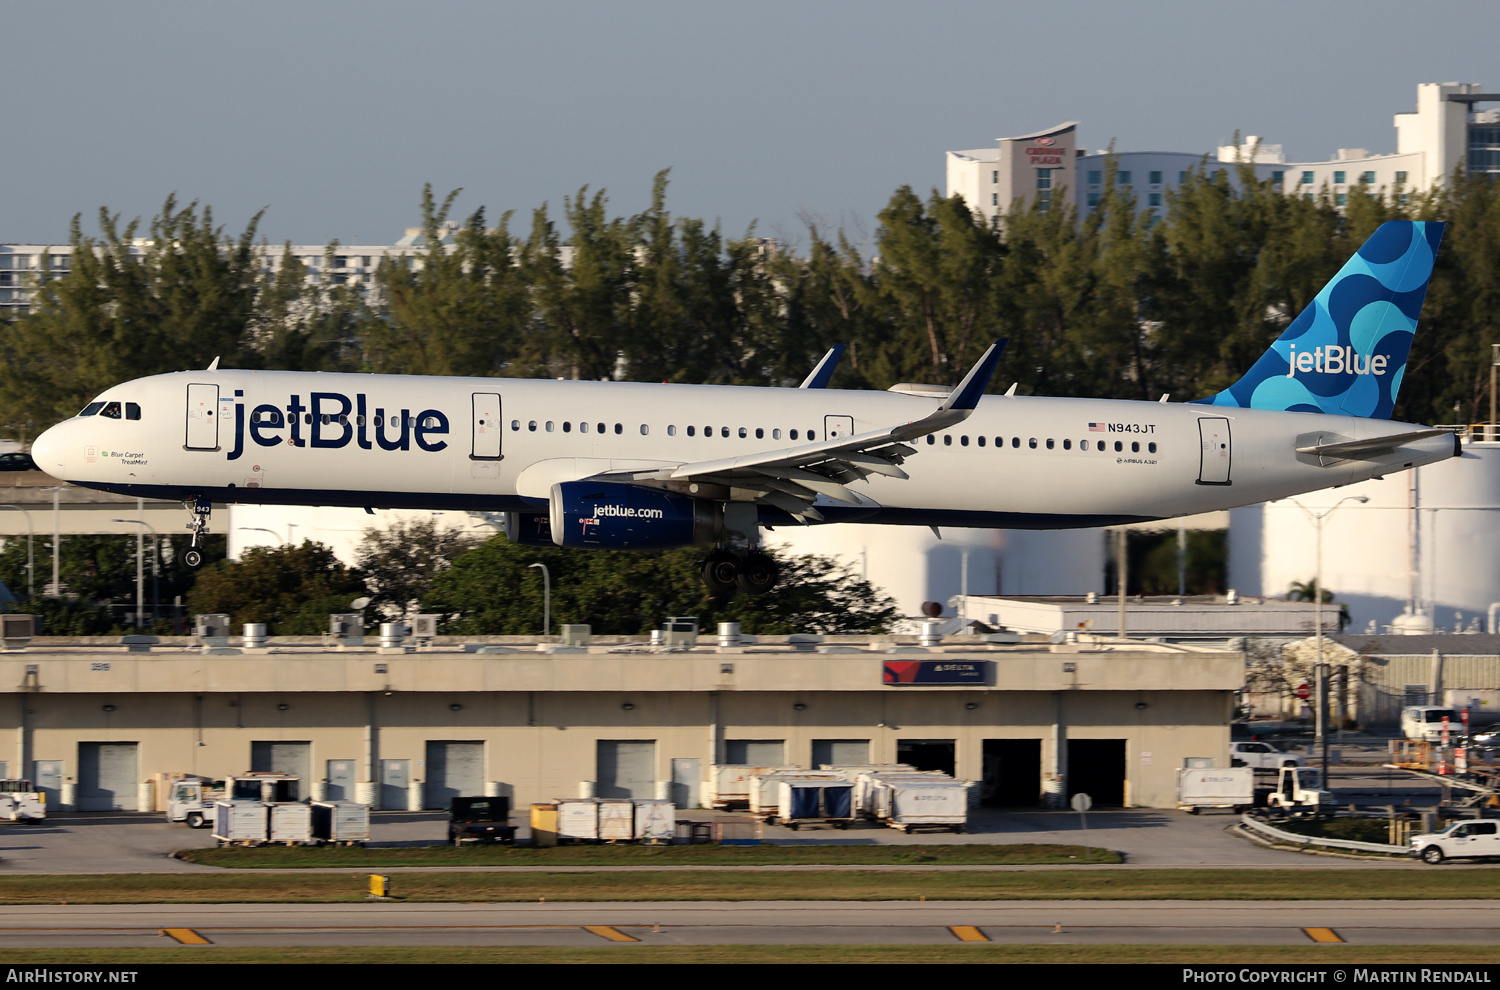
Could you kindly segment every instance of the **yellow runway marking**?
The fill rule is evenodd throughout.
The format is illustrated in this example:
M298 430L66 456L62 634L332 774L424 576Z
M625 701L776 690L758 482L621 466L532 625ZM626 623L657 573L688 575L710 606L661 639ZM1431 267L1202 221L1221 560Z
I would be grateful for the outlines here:
M1313 941L1319 943L1342 943L1345 941L1335 932L1330 928L1303 928L1304 933Z
M161 933L174 939L180 944L203 945L212 944L209 940L193 929L187 928L164 928Z
M949 926L949 931L957 938L962 941L969 942L988 942L991 940L976 927L972 926Z
M584 930L611 941L618 942L639 942L637 938L626 934L611 926L583 926Z

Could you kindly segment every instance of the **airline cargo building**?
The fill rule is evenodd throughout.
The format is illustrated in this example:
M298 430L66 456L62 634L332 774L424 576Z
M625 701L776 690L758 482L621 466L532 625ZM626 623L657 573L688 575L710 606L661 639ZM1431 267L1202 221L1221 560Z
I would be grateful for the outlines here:
M519 805L591 791L599 796L672 797L680 807L696 807L713 763L791 764L907 762L978 782L980 800L995 806L1056 806L1081 790L1099 806L1172 807L1176 772L1192 756L1226 762L1233 697L1244 679L1241 653L1151 644L901 647L840 637L837 643L711 647L671 652L639 642L587 647L489 647L358 648L279 646L240 651L183 645L134 646L42 645L0 653L0 680L12 687L0 707L1 775L30 777L49 792L49 805L82 810L149 810L157 800L149 782L155 775L192 773L217 778L249 770L282 770L304 778L304 797L356 799L386 810L445 808L454 795L507 794Z

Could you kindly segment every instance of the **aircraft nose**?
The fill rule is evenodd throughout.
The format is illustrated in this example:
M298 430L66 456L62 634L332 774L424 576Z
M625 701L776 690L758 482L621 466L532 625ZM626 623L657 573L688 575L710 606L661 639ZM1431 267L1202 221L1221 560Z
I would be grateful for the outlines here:
M31 455L40 470L60 480L64 480L65 473L65 424L59 424L41 433L34 442L31 449Z

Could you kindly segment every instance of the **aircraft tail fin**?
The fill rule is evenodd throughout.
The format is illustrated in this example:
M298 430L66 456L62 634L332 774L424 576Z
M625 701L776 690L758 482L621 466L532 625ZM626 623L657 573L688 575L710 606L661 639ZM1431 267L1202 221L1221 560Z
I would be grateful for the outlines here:
M1381 225L1240 381L1213 396L1197 401L1220 406L1274 410L1319 412L1390 420L1445 225L1437 222L1393 221Z

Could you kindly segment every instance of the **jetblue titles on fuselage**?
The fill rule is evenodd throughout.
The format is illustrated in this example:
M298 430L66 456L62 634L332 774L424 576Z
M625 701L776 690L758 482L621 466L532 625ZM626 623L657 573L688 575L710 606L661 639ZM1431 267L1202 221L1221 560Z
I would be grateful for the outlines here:
M255 444L266 448L282 445L318 448L343 448L354 442L360 449L410 450L413 441L420 450L438 452L448 447L447 441L433 438L450 434L450 418L438 409L425 409L413 416L410 409L401 409L388 416L385 407L375 406L371 415L369 396L359 392L352 397L334 391L312 391L305 406L300 395L292 394L284 406L262 402L249 409L248 422L243 390L234 390L234 441L226 459L235 461L245 454L246 436Z

